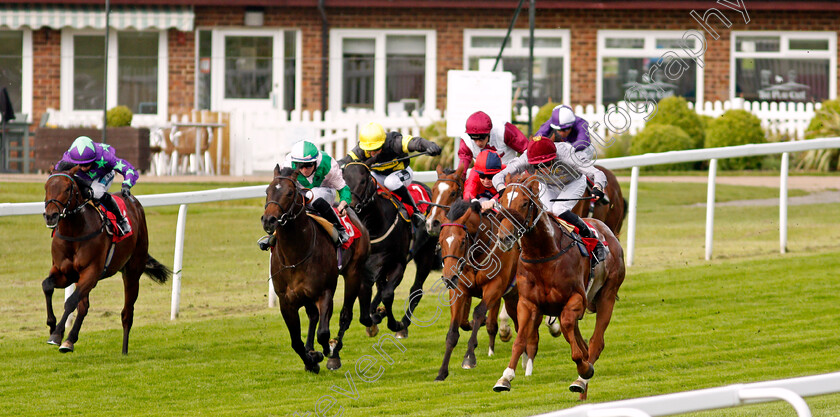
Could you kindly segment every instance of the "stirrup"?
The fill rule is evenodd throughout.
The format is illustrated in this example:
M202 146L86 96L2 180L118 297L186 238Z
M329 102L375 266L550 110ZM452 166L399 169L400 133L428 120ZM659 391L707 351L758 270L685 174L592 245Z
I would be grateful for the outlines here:
M350 237L346 230L338 229L336 229L338 233L338 244L341 245L345 244L348 240L349 241Z
M117 223L117 227L119 230L121 236L129 235L128 234L132 232L131 226L127 219L128 218L123 218L122 221L121 221Z

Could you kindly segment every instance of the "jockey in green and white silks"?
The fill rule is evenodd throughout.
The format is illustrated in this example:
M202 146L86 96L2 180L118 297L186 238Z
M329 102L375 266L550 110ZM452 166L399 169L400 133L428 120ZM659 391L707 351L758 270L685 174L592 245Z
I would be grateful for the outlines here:
M332 204L338 195L339 199L338 210L341 215L346 215L345 210L351 200L351 193L343 178L342 172L336 160L324 151L320 151L315 145L307 141L299 141L294 144L284 163L284 167L295 169L299 172L296 182L299 189L307 188L311 190L312 196L309 206L321 216L333 223L338 233L338 238L341 245L349 239L346 229L332 208ZM260 248L266 250L270 245L267 236L259 241Z

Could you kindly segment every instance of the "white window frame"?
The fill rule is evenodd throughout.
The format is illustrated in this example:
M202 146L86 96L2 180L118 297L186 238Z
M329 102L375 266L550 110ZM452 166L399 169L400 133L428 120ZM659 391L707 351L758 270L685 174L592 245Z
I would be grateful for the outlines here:
M563 103L570 103L570 81L571 55L570 51L571 33L569 29L534 29L534 38L562 38L561 47L534 47L534 57L540 57L563 58L563 74L562 97L556 98L562 100ZM487 36L503 38L508 31L504 29L464 29L463 66L465 70L469 69L469 59L473 56L497 56L499 52L499 47L471 47L471 38ZM530 29L513 29L511 33L509 43L504 49L502 56L502 61L506 57L529 57L529 48L522 45L522 41L530 36ZM532 103L538 106L539 103Z
M687 60L695 60L695 58L681 48L669 49L656 49L656 38L682 39L687 31L671 30L599 30L597 36L596 106L603 103L603 87L602 83L603 71L603 58L607 57L628 58L640 58L661 57L666 51L673 51L681 58ZM637 49L606 48L606 38L644 38L643 48ZM696 96L695 109L702 105L704 101L704 75L705 53L697 62L696 77ZM704 35L703 42L707 44L706 36L699 32L694 31L691 33Z
M0 31L17 32L22 32L22 68L21 103L12 103L16 108L16 113L22 113L27 115L27 121L33 120L33 70L33 54L32 33L31 29L24 27L14 29L10 29L0 28Z
M80 35L88 35L105 36L105 30L85 30L63 29L61 36L61 78L60 99L61 111L72 117L89 117L97 113L101 114L102 110L77 110L73 108L74 58L74 46L73 37ZM137 32L145 32L158 33L158 81L157 114L134 114L132 121L132 126L150 126L165 123L168 115L168 100L169 90L168 75L169 71L167 30L145 30ZM118 37L120 32L130 32L127 30L123 31L111 30L109 37L107 64L108 66L106 107L109 109L117 105L118 89Z
M374 113L386 115L386 37L393 35L424 36L426 41L425 72L425 93L424 97L425 113L437 108L437 88L436 81L437 69L436 32L432 30L367 29L331 29L330 34L330 50L329 93L328 108L333 111L341 111L343 88L343 79L342 75L343 67L343 42L345 38L366 38L375 40L374 65Z
M754 58L765 59L769 58L790 59L829 59L829 86L828 99L837 99L837 32L819 31L732 31L730 41L730 99L736 97L736 58ZM739 36L759 37L764 36L780 36L780 50L776 52L736 52L736 39ZM789 42L791 38L798 39L813 39L828 40L829 50L823 51L789 50Z

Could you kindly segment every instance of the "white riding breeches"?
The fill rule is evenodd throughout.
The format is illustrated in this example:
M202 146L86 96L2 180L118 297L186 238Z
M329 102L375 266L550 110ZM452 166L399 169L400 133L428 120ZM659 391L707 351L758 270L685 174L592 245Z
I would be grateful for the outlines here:
M335 201L336 195L336 190L328 187L315 187L310 189L311 193L312 193L311 197L313 201L318 198L322 198L328 203L332 205Z
M115 177L115 171L110 172L101 178L91 183L91 188L93 192L93 197L98 200L107 192L110 187L112 182Z
M370 171L376 180L387 188L392 191L411 184L413 180L413 170L409 167L402 170L392 172L386 176L375 171Z
M556 201L552 202L551 199L581 198L586 188L586 177L582 175L580 177L566 184L561 187L557 186L546 186L541 183L540 192L540 199L544 206L554 215L558 216L564 212L569 211L578 203L578 200L564 201Z

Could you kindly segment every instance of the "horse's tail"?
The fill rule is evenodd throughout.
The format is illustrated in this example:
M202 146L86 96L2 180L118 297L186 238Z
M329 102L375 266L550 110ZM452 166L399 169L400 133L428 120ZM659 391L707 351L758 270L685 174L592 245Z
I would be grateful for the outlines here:
M173 272L166 266L157 261L156 259L149 255L147 259L144 272L154 281L161 284L166 283L171 276Z

